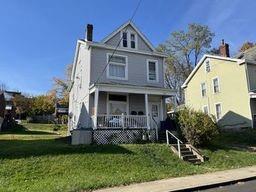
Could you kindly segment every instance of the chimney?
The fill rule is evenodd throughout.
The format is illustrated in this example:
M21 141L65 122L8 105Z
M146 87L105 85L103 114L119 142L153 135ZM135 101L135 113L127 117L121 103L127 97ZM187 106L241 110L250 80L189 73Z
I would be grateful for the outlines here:
M88 41L92 41L93 39L93 25L91 24L87 24L86 36L86 40Z
M219 49L219 51L221 56L226 57L230 57L229 48L229 44L225 43L223 38L220 46Z

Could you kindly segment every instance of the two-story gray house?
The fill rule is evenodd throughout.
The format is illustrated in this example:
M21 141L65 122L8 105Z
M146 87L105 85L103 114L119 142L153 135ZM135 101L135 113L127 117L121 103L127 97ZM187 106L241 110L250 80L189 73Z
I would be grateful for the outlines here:
M174 95L174 92L164 86L165 55L156 51L149 41L138 29L132 22L127 22L114 31L100 42L93 42L93 26L89 24L87 28L86 38L77 42L76 50L74 60L71 80L69 110L69 131L80 130L91 130L93 139L98 143L108 143L111 138L115 140L114 143L127 142L132 142L139 139L145 132L150 133L146 136L151 139L157 139L157 131L161 121L165 119L166 112L165 103L165 99Z

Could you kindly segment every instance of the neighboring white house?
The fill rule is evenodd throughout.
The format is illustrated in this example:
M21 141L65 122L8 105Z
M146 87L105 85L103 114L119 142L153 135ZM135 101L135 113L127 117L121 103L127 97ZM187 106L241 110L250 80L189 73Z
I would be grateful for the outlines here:
M91 130L93 136L93 140L98 143L108 143L111 138L115 138L114 143L127 142L132 142L141 138L141 134L147 132L151 133L151 139L157 137L156 130L160 125L160 121L164 120L166 115L165 102L166 98L176 94L172 91L164 86L165 55L156 51L154 47L132 22L127 22L114 31L100 42L93 42L93 26L89 24L87 27L86 39L77 41L76 49L72 72L70 92L69 117L69 131L76 130ZM124 137L129 139L124 141Z

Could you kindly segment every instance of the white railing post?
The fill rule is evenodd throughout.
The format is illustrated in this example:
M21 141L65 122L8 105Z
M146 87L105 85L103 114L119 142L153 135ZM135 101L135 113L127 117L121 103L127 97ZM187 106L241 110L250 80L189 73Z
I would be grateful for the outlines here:
M122 113L121 118L121 122L123 130L124 128L124 113Z
M95 89L94 102L94 114L95 112L94 116L95 114L94 119L94 129L97 129L97 124L98 126L97 122L98 118L97 119L98 113L98 104L99 92L98 88Z
M181 158L180 143L179 140L177 140L178 144L178 146L179 158Z
M166 129L166 137L167 145L169 145L169 140L168 131Z

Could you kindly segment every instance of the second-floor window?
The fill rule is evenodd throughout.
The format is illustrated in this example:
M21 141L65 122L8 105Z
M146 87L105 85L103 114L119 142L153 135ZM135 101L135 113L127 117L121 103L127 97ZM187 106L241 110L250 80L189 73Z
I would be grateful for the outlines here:
M155 60L147 60L147 78L149 82L158 82L158 67L157 63L159 63Z
M214 78L213 81L213 89L214 93L219 93L220 92L219 79L218 78Z
M108 66L107 73L107 77L113 79L127 80L128 78L127 58L126 56L118 55L113 55L111 58L111 54L107 54L107 58L109 63Z
M201 83L201 93L202 97L205 97L206 95L206 84L205 83Z

